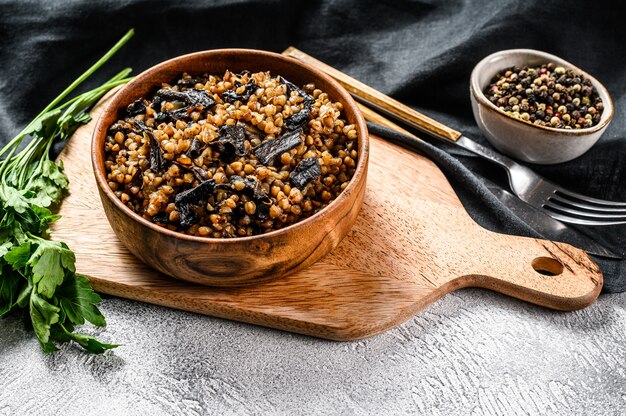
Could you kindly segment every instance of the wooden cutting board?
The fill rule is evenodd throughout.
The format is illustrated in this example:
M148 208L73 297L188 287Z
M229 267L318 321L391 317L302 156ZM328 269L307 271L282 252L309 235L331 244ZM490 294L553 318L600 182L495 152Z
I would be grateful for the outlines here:
M61 155L70 183L70 191L60 209L61 219L54 225L52 238L66 242L76 254L78 272L88 276L98 292L204 314L251 323L334 340L352 340L373 335L398 325L445 294L462 287L474 286L488 288L524 300L558 310L572 310L585 307L594 302L601 290L603 279L598 266L582 251L566 244L498 234L483 229L469 217L442 172L430 160L375 137L371 137L371 153L366 196L361 214L352 230L334 251L308 269L261 285L231 289L206 287L175 280L150 269L132 255L120 244L108 223L100 202L92 170L90 155L91 134L95 121L78 130ZM95 120L101 112L99 105L92 113Z

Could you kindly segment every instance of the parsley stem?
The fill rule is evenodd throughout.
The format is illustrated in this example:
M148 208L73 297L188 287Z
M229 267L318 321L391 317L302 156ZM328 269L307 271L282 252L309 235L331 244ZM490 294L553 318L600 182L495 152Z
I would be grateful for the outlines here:
M133 79L127 76L132 72L132 68L126 68L108 81L102 85L88 92L81 95L75 97L62 104L57 107L58 109L62 109L82 99L85 95L90 94L98 94L101 92L107 92L111 89L119 85L123 85Z
M9 144L0 151L0 157L9 149L11 149L10 154L2 161L0 161L0 178L4 178L4 173L8 165L5 161L10 160L21 143L25 136L27 131L38 121L58 104L78 86L110 59L134 34L134 29L130 29L113 47L94 64L63 91L49 104L15 137L11 140ZM73 103L73 100L68 101ZM63 107L68 104L67 102Z
M58 96L41 112L40 116L47 112L55 106L78 86L98 69L114 55L134 34L134 29L130 29L113 47L94 64L71 84Z

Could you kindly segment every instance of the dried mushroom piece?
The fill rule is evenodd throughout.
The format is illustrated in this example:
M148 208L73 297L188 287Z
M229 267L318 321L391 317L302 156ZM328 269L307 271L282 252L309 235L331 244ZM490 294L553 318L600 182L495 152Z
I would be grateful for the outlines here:
M194 224L194 223L198 222L198 216L194 210L193 204L187 203L176 204L177 209L179 213L179 225L182 227L187 228Z
M322 173L318 158L314 157L303 159L299 162L294 171L290 173L290 182L292 186L301 190L305 188L308 183L318 178Z
M289 97L292 91L295 91L299 96L303 98L303 103L305 107L310 107L314 102L315 104L315 99L309 95L297 86L283 77L281 75L281 81L287 88L287 96Z
M170 116L170 112L168 111L164 111L166 112L160 112L155 115L155 120L159 123L166 123L172 120L174 118Z
M126 112L128 116L133 116L144 113L146 111L146 107L143 101L144 100L139 99L127 106Z
M161 115L165 114L169 119L180 120L184 119L189 117L189 114L193 111L194 107L185 107L178 109L174 110L170 110L159 114ZM157 116L157 121L159 118L159 116Z
M249 176L245 178L237 175L233 175L230 179L230 184L232 185L233 189L237 189L237 183L243 183L244 185L243 191L247 192L254 199L259 202L264 203L271 203L270 199L262 187L255 176Z
M215 189L216 183L214 179L211 179L204 182L193 188L183 191L176 195L175 200L175 204L182 203L191 203L195 204L200 203L207 200L212 193Z
M306 107L297 113L296 113L285 119L284 124L287 130L294 130L303 126L307 122L311 112L309 107Z
M217 151L223 156L223 159L232 159L235 155L240 157L247 155L245 144L245 128L239 125L227 125L222 127L218 131L219 134L218 138L210 143L211 146L215 146Z
M203 151L206 146L206 144L200 140L196 137L195 137L186 153L186 154L190 159L194 159L201 155Z
M163 101L161 97L157 96L156 95L153 99L151 104L150 105L150 106L157 114L161 112L161 105Z
M261 220L266 220L270 218L269 212L271 204L264 204L266 203L257 205L255 214L258 219Z
M205 83L201 78L189 77L186 77L179 79L176 84L177 85L181 87L190 88L192 88L196 86L194 85L201 84L205 84Z
M169 219L169 215L166 213L159 213L151 218L154 223L160 223L164 224L168 223Z
M188 107L196 107L201 105L205 108L209 108L215 104L215 101L206 90L198 89L190 89L183 91L177 91L170 89L159 89L155 95L165 101L176 101L183 102Z
M241 127L244 128L244 133L247 140L249 140L258 139L260 142L264 137L265 133L253 125L239 121L238 121L236 125Z
M115 123L109 128L109 132L114 133L121 132L125 134L132 132L142 135L144 131L149 130L147 126L141 121L133 118L125 120L120 120Z
M151 132L151 131L142 121L134 119L132 119L130 123L130 130L138 134L142 134L144 132Z
M109 128L109 132L113 133L114 134L118 132L127 133L132 130L132 128L129 123L126 122L126 121L120 120L115 123Z
M189 227L198 221L198 216L194 210L194 206L198 206L206 202L215 189L215 179L210 179L201 183L195 187L179 193L175 198L175 205L179 213L179 224L183 227Z
M274 139L267 140L255 147L252 151L256 158L264 165L269 165L273 163L276 158L301 144L302 140L303 128L298 128L298 129L284 134Z
M238 81L234 81L235 89L224 91L223 96L224 101L229 103L233 103L237 101L243 102L247 102L252 94L259 88L252 79L245 85L245 91L241 94L239 94L235 91L243 85Z
M194 176L198 181L199 182L203 182L209 179L206 171L203 169L199 167L195 166L192 167L192 172Z
M149 155L150 159L150 169L154 172L162 173L167 166L167 160L163 157L163 153L159 143L152 132L148 129L144 130L144 134L148 136L150 144L150 151Z
M215 101L211 95L205 90L199 89L190 89L183 91L177 91L169 89L159 89L156 94L152 104L155 111L160 110L160 105L162 101L177 102L183 103L183 107L172 110L169 110L157 113L156 118L157 122L166 122L172 120L179 120L187 118L194 109L200 106L204 109L208 108L214 105Z
M131 178L130 182L125 185L125 189L129 190L133 187L141 188L143 185L143 174L142 169L138 167L135 171Z

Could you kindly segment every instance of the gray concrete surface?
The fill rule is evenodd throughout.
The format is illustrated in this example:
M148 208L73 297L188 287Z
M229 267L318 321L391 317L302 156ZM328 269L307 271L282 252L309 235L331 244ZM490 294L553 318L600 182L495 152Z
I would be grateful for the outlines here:
M445 297L400 327L368 340L348 343L331 342L115 298L104 299L102 307L110 325L98 334L104 339L125 345L100 357L85 354L77 347L65 347L55 355L41 353L33 335L24 331L21 323L16 317L0 321L0 415L141 415L274 414L278 415L341 414L522 415L622 415L626 413L626 294L606 295L586 310L569 313L557 313L483 290L469 288Z

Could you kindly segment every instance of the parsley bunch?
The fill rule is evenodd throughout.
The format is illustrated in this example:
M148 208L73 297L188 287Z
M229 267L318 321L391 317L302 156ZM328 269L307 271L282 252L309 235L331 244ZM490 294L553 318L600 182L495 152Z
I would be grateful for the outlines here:
M63 164L50 159L49 153L54 139L67 140L79 126L91 121L88 111L99 99L111 89L129 81L130 68L125 69L99 87L61 103L65 98L122 47L134 35L131 29L116 45L58 96L15 137L0 152L0 214L0 318L15 310L20 310L30 318L30 322L43 350L49 352L58 350L56 344L74 341L91 353L100 353L117 346L100 342L94 337L74 332L75 326L84 324L86 320L97 326L106 326L106 321L96 305L102 299L93 290L86 277L76 274L74 254L65 243L53 241L46 238L50 224L60 218L49 209L59 204L68 185L68 180L63 171Z

